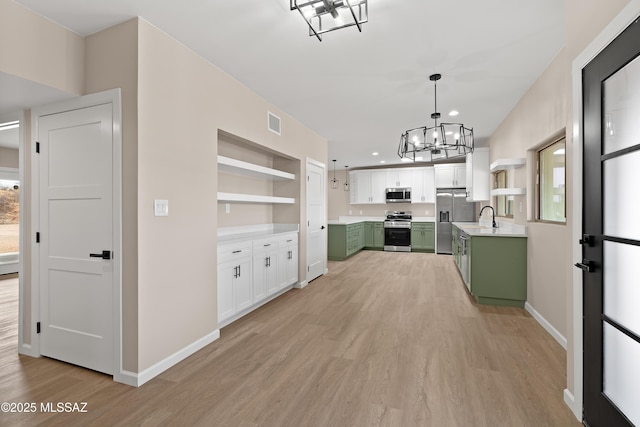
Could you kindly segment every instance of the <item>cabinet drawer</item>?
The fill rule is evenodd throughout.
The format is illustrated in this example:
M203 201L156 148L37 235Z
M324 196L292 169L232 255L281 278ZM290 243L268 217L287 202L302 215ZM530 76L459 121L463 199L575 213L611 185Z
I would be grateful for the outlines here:
M278 238L278 247L281 248L294 245L297 245L298 241L298 237L297 233L295 234L291 234L280 236Z
M271 236L266 238L258 239L253 240L253 251L254 255L264 252L277 249L278 247L278 238L274 236Z
M251 241L244 241L235 243L223 244L218 246L218 264L225 263L223 262L231 261L252 255L252 248Z

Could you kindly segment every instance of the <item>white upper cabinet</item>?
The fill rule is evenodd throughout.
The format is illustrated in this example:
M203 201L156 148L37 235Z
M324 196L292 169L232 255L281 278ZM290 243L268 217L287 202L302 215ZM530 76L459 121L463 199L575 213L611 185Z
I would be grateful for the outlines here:
M489 148L476 148L473 153L467 154L466 159L466 192L467 196L466 200L471 202L482 201L488 201L490 198Z
M411 170L411 189L412 203L435 203L435 173L433 167L429 167L425 168L417 168Z
M350 181L350 204L381 204L385 203L386 176L385 171L369 171L363 170L361 171L354 171L349 173Z
M412 175L410 170L402 169L394 169L392 170L387 170L385 178L386 178L386 184L385 188L412 188Z
M459 164L453 164L435 165L435 176L436 188L462 188L466 187L466 166L463 162Z

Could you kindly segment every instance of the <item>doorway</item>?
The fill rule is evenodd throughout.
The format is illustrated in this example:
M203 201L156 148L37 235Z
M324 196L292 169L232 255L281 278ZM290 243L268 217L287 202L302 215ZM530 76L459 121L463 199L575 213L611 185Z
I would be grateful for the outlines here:
M31 179L33 193L31 213L32 243L32 292L31 321L34 326L32 344L37 355L46 356L113 375L116 380L121 372L121 148L120 91L116 89L32 109L32 141L33 145Z
M20 246L20 168L20 143L22 132L20 118L23 114L14 114L10 115L0 116L0 276L19 273L20 262L19 250Z
M327 234L326 223L326 200L325 165L319 162L307 158L306 170L307 168L306 199L307 233L307 274L306 283L310 282L321 275L325 274L327 254L326 238Z
M639 196L635 190L640 179L640 170L636 167L640 160L640 123L637 119L640 112L640 23L637 19L583 69L583 98L584 124L583 195L582 261L576 264L583 272L584 312L584 402L583 406L584 422L591 427L640 425L640 409L637 405L637 397L640 393L640 324L638 305L640 289L634 267L640 255L640 226L636 220Z

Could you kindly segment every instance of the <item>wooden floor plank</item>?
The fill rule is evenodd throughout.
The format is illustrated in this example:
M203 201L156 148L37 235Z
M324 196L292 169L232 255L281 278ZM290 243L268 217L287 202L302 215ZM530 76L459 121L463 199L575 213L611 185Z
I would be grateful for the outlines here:
M114 383L110 377L50 359L17 356L17 279L0 281L0 394L5 401L30 402L87 401L88 414L0 414L0 425L98 425L347 426L580 426L561 398L566 379L565 352L524 309L477 305L467 292L450 256L429 254L364 251L344 262L329 262L329 273L311 282L306 288L289 292L221 330L221 338L139 388Z

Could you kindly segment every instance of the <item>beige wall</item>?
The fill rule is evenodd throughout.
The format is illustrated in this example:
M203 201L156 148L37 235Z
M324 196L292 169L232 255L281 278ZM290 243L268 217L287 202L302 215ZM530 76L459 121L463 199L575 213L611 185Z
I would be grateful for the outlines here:
M571 94L571 64L574 59L629 1L615 0L610 2L573 0L568 0L566 11L566 43L564 48L511 112L490 138L491 160L508 157L528 157L527 167L516 171L516 185L527 186L527 196L516 197L514 222L529 225L528 258L528 303L567 339L567 382L569 391L573 392L573 368L572 277L571 252L573 247L571 231L574 219L572 209L573 167L572 120L573 108ZM533 222L533 179L534 167L530 151L566 132L567 156L567 225L546 224ZM524 209L518 210L521 202Z
M0 147L0 167L13 168L19 168L19 150L10 148Z
M84 82L84 38L38 15L10 0L0 0L0 71L71 93L81 94Z
M86 41L84 94L88 94L121 87L122 117L122 267L123 341L123 369L132 372L138 372L138 301L139 297L138 282L138 124L138 23L136 18L87 37Z
M227 184L218 182L217 161L219 130L299 160L300 175L307 156L326 163L327 142L274 107L229 76L148 23L140 19L139 23L138 118L138 215L139 369L143 370L217 329L216 251L218 215L217 191ZM266 119L268 109L282 118L282 137L267 130ZM169 217L159 218L153 217L153 199L169 199ZM248 217L238 225L270 222L276 215L270 207L257 217ZM303 248L307 231L302 227L300 239ZM300 265L306 265L306 251L301 251ZM295 222L304 222L302 208ZM240 205L232 204L232 211L244 209ZM268 155L253 161L269 162ZM269 183L267 187L263 191L272 192Z

